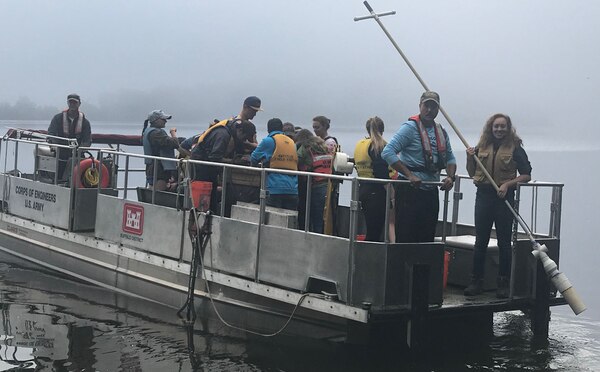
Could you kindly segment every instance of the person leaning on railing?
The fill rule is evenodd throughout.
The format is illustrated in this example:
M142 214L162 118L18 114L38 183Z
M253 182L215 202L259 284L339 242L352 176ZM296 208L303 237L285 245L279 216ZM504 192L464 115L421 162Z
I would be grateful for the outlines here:
M395 204L396 218L395 223L396 243L434 242L439 209L439 192L436 186L421 183L425 181L432 182L440 182L440 170L445 169L448 176L442 180L441 190L449 190L453 187L456 169L456 162L447 133L443 127L434 121L439 112L440 98L436 92L426 91L421 95L419 107L419 114L411 117L402 125L382 151L382 156L390 166L399 172L399 179L410 180L410 184L397 184L395 192Z
M196 145L193 147L191 159L221 163L231 163L236 153L236 148L240 148L246 143L254 138L256 134L256 128L253 123L248 120L236 121L229 119L215 124L206 130L198 137ZM213 183L211 198L211 209L214 213L218 213L219 194L217 189L219 176L222 172L222 167L200 164L196 164L193 168L193 176L194 180L209 182ZM232 199L227 201L225 210L226 216L229 215L230 204L235 201ZM232 198L232 193L228 191L228 198Z
M179 141L176 128L170 128L170 137L164 129L168 120L173 116L165 114L162 110L155 110L150 112L147 118L144 122L142 137L143 146L145 155L176 159L174 150L179 148ZM161 191L167 190L174 191L176 187L178 178L177 171L177 162L173 161L161 160L156 161L152 159L145 158L147 183L156 190ZM157 167L156 172L156 181L154 178L154 167L155 163Z
M257 166L260 162L266 167L277 169L282 169L298 171L298 160L295 144L293 140L283 133L283 122L278 118L271 118L267 124L268 136L261 141L252 153L250 158L253 166ZM267 199L267 206L297 211L298 203L298 177L295 175L276 173L269 173L267 177L267 188L269 192Z
M477 187L475 210L475 218L476 240L473 253L472 281L463 293L467 296L474 296L483 292L483 282L486 252L491 234L492 224L495 224L499 251L499 261L497 298L507 298L509 294L509 281L511 262L511 239L513 215L504 201L507 201L513 206L516 186L519 182L523 183L531 180L531 166L526 153L522 146L522 140L517 134L509 116L501 113L490 116L485 125L476 148L471 147L467 149L467 170ZM474 159L476 155L499 187L498 192L489 181Z

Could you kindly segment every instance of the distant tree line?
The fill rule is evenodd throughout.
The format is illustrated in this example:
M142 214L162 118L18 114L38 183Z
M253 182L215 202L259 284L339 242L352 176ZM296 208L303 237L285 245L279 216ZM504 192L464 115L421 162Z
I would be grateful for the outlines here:
M0 102L0 120L39 120L48 119L58 112L57 107L38 105L27 97L20 97L15 104L12 104L4 102Z
M203 97L197 97L198 102L204 102L204 105L197 105L190 101L189 95L179 92L172 92L164 94L153 92L141 92L124 90L102 95L96 104L89 102L83 94L81 110L92 121L106 121L119 122L138 121L142 123L148 112L157 109L162 109L171 114L179 121L188 121L211 122L213 118L222 116L235 115L238 111L243 95L233 95L231 104L220 102L216 99L211 102ZM21 97L14 103L0 102L0 120L46 120L50 121L53 116L66 108L66 101L60 105L48 105L35 103L28 97Z

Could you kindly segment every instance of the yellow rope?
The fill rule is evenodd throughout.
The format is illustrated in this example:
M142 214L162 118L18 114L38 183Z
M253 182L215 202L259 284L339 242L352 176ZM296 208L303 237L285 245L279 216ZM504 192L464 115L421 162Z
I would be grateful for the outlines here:
M86 169L83 176L83 183L84 183L86 187L94 187L98 185L99 181L99 173L97 168L95 167L91 167L87 169Z

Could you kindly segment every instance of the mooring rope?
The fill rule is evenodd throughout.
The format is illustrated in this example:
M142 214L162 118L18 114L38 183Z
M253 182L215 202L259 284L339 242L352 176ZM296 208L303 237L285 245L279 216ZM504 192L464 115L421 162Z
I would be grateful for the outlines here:
M210 226L211 214L210 212L205 213L205 219L202 230L204 230L202 251L198 246L198 238L202 232L198 225L198 213L192 199L192 207L190 211L193 215L196 232L196 238L192 240L193 249L198 250L197 254L200 260L201 270L206 286L206 291L210 300L213 309L219 320L225 325L231 328L252 334L264 337L273 337L284 331L293 319L298 309L306 297L323 298L326 296L312 293L306 293L301 295L284 324L276 331L272 333L264 333L252 330L239 326L234 325L225 320L216 307L215 300L211 291L202 254L207 244L212 231L208 230ZM188 178L188 186L191 191L191 182ZM194 286L192 288L191 293L193 297ZM195 321L195 309L193 312L194 316L193 321ZM195 265L198 264L192 261L191 264ZM188 288L188 301L190 291ZM190 304L193 306L193 298ZM192 284L191 277L189 283ZM208 231L206 233L205 226ZM191 267L190 273L193 271ZM182 308L178 314L184 309ZM210 249L212 250L212 243ZM195 286L195 277L194 284Z

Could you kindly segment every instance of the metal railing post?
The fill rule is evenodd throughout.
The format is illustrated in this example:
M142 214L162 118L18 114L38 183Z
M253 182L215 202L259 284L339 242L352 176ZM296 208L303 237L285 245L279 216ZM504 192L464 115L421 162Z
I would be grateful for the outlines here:
M389 219L391 199L391 192L392 184L390 183L386 183L385 186L386 193L385 202L385 217L384 222L385 220L384 231L384 240L385 244L390 242L389 235Z
M124 186L124 194L123 199L127 199L128 190L128 186L129 168L129 161L130 158L127 154L125 157L125 167Z
M260 248L262 228L264 221L264 216L266 208L266 200L268 193L266 189L266 179L267 173L265 168L262 168L261 172L260 201L260 208L258 225L257 240L256 248L255 271L255 282L259 282L259 270Z
M157 167L158 161L157 159L153 159L153 179L152 192L151 203L154 204L155 204L155 197L157 181Z
M73 146L71 157L71 174L70 178L67 182L69 186L70 192L70 199L68 223L68 231L73 231L75 201L77 189L77 182L75 182L75 168L79 166L79 152L77 148Z
M38 180L38 176L39 160L38 150L39 148L39 143L38 145L36 142L34 152L35 150L34 157L34 165L33 176L33 180L36 181Z
M18 152L19 142L15 142L15 156L14 161L13 174L17 170L18 162ZM14 174L12 175L16 176L16 174Z
M443 217L442 224L442 240L445 244L446 241L447 223L448 214L449 194L449 190L446 189L444 193Z
M516 213L519 213L519 209L521 194L521 185L517 184L513 206L514 209ZM513 232L512 237L513 247L516 243L518 235L518 224L516 220L513 220Z
M453 196L452 217L450 233L453 236L457 235L457 227L459 216L459 208L460 200L462 200L463 195L460 190L461 182L461 177L457 175L455 182Z
M57 147L53 147L51 145L51 150L54 148L55 156L55 164L54 181L54 185L57 185L58 183L58 177L60 165L60 149Z
M102 167L103 165L101 160L102 158L102 150L99 150L98 152L98 156L96 160L97 162L98 160L97 170L99 175L98 182L98 193L99 195L101 191L102 177Z
M358 197L359 184L358 180L355 176L352 180L352 189L351 193L350 210L349 242L348 261L347 293L346 303L350 304L352 300L353 296L354 256L355 243L356 237L357 220L359 204Z
M558 239L560 239L561 227L562 192L563 187L561 186L554 186L552 193L554 204L554 210L552 214L554 215L553 231L552 235Z
M226 201L228 196L227 193L227 189L229 174L230 171L228 167L223 167L222 177L221 188L222 186L221 195L220 216L225 218L226 205Z
M311 201L312 185L311 187L312 181L312 176L308 174L307 179L306 193L305 214L305 227L304 231L308 233L310 226L310 207Z

